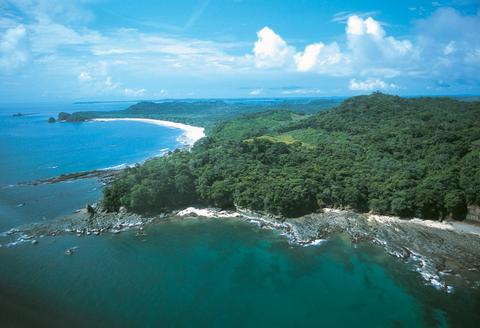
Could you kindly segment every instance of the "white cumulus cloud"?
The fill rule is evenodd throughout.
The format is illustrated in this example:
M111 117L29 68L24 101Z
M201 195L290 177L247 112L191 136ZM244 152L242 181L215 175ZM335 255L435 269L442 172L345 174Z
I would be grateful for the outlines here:
M334 42L330 44L326 45L322 42L311 44L306 46L304 52L299 52L294 55L294 59L297 70L303 72L314 71L320 73L328 73L334 75L342 75L343 70L339 64L346 62L346 59L341 52L338 44Z
M375 38L382 38L385 34L385 32L381 26L380 23L375 20L371 17L364 19L356 15L353 15L348 18L347 23L346 31L347 35L351 36L355 35L359 36L364 35L369 35Z
M264 68L280 67L286 64L288 59L292 56L293 50L281 37L268 27L264 27L259 31L257 33L258 40L255 42L253 51L255 60L255 64L257 67Z
M387 83L380 79L376 78L369 78L363 81L359 81L355 79L351 79L349 83L349 89L355 91L366 91L381 90L394 89L398 88L398 86L392 83Z
M346 42L341 46L336 42L329 43L317 42L306 45L304 51L298 51L270 28L266 27L257 32L258 39L254 46L255 62L257 68L284 68L288 70L296 70L300 72L312 72L334 76L346 76L358 73L368 76L383 71L397 71L412 62L417 55L418 51L410 40L400 40L388 35L380 22L371 17L364 18L357 15L350 15L346 21L345 34Z
M314 43L316 44L311 44L306 47L303 53L297 53L294 58L299 71L308 71L312 69L315 65L317 63L317 59L319 55L321 50L325 45L322 43Z
M11 71L15 69L25 63L28 59L28 51L25 44L26 40L27 31L24 25L18 25L18 26L7 29L0 39L0 68L5 71Z
M346 28L348 55L351 59L354 70L363 69L367 75L370 69L375 69L391 67L401 67L403 63L410 63L415 57L417 52L410 40L399 40L391 36L386 36L386 33L380 23L371 17L364 19L358 16L354 15L348 19Z
M14 87L4 88L3 95L10 95L16 87L19 95L43 82L52 94L63 89L64 95L95 97L127 96L158 97L168 94L158 91L159 84L166 83L173 96L179 95L176 88L182 89L185 81L196 86L200 75L204 85L210 83L240 90L236 84L262 86L267 90L284 90L275 88L282 80L288 85L305 85L310 87L278 91L284 94L321 94L331 92L342 93L347 89L359 91L394 89L401 83L402 89L427 88L427 84L461 92L468 92L468 87L478 91L480 66L480 12L471 13L461 12L453 8L442 7L413 21L411 28L404 25L400 31L410 31L408 36L398 37L399 26L382 23L377 17L380 13L339 12L333 18L333 24L344 24L344 33L332 40L286 41L300 36L278 34L273 26L260 28L248 43L233 39L226 41L189 38L182 34L169 35L156 30L136 28L109 28L93 29L95 25L87 24L92 18L88 13L91 1L33 0L15 0L15 6L3 6L0 0L0 82ZM11 74L28 63L28 74ZM261 89L250 89L242 93L261 94ZM315 74L323 75L321 80Z

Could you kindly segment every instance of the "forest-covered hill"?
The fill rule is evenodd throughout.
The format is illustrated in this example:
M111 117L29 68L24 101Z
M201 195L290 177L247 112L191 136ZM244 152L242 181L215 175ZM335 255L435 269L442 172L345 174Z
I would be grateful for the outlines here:
M173 100L158 102L140 102L125 109L113 111L89 111L70 113L61 112L58 116L59 121L79 122L95 118L100 118L104 117L113 118L123 118L128 117L157 119L171 121L199 126L209 129L220 121L227 120L243 115L257 113L272 110L281 110L294 111L300 114L313 114L336 106L342 102L343 98L293 98L289 99L257 99L205 100Z
M178 150L165 157L153 159L138 167L127 170L104 191L104 206L110 210L118 210L121 205L140 213L154 213L193 204L213 205L224 208L239 206L285 216L299 216L326 207L339 207L379 213L435 219L451 216L457 219L464 218L469 204L480 204L480 103L459 101L448 98L424 98L412 99L375 93L371 95L350 98L334 109L311 115L301 115L295 112L271 110L234 118L215 125L190 151Z

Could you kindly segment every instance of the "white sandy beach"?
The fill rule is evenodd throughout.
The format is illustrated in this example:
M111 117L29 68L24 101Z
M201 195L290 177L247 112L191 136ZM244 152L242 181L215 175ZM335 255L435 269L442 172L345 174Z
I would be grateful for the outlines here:
M92 119L92 121L100 122L123 121L128 121L141 122L149 124L153 124L161 126L171 128L183 130L183 134L181 140L184 143L191 146L198 140L205 137L204 128L192 126L185 124L168 121L154 119L138 118L98 118L96 119Z

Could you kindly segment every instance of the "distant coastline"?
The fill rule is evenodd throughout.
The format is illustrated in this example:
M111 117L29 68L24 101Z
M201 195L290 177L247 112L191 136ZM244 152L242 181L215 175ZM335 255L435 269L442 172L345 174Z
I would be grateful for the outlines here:
M154 156L142 160L142 161L129 164L125 163L104 168L97 168L92 170L84 171L62 174L58 176L18 183L19 186L38 185L57 183L61 182L92 178L96 178L105 183L111 182L114 177L126 168L141 164L150 159L155 157L162 156L169 151L168 147L160 150L160 153ZM95 118L86 120L92 122L110 122L119 121L138 122L160 126L174 129L178 129L183 131L182 135L177 139L178 143L175 149L185 147L190 148L201 138L205 137L204 128L189 125L181 123L155 119L139 118Z
M140 122L150 124L152 124L169 128L179 129L183 131L182 137L180 141L190 147L197 141L202 138L205 137L204 128L200 127L193 126L185 124L162 120L141 118L95 118L90 121L101 122L126 121Z

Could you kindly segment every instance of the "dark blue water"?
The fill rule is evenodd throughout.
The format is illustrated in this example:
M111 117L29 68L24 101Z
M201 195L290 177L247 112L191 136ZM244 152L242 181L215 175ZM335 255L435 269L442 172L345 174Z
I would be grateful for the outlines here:
M47 123L48 116L56 116L59 111L98 110L109 110L125 108L126 104L111 103L77 105L48 105L34 107L27 105L0 106L0 231L22 224L40 220L44 218L53 218L70 213L74 209L82 207L87 203L96 201L100 195L100 183L94 179L49 185L35 186L15 186L19 183L57 176L61 174L104 168L125 164L132 164L153 156L160 154L162 150L176 148L181 131L143 123L131 122ZM13 118L12 113L18 112L34 114Z

